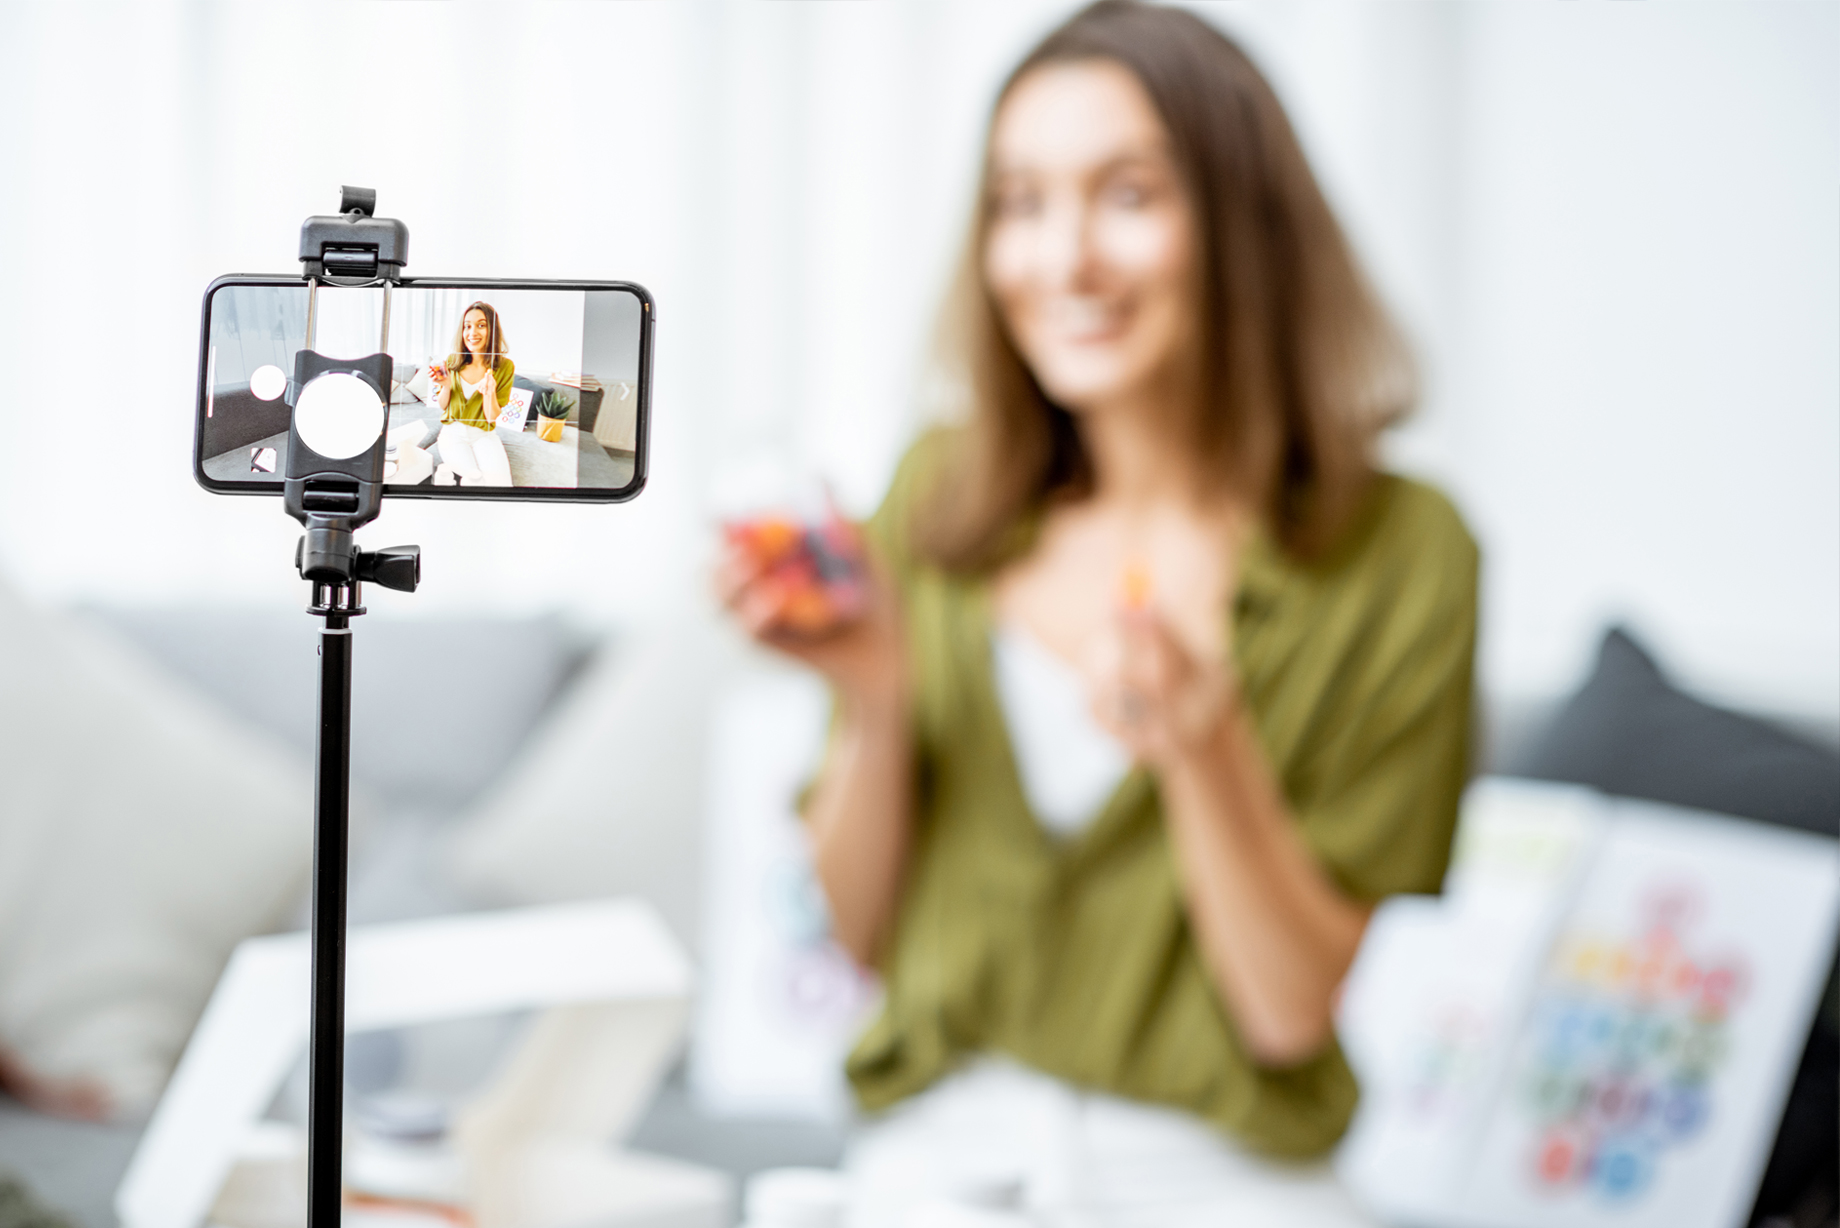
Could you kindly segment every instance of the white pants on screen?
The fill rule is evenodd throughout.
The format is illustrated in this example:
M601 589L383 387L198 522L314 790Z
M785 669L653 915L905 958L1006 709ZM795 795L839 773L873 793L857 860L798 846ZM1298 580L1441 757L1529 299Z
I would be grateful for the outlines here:
M1326 1162L1287 1164L1255 1156L1189 1113L1086 1091L1008 1061L987 1057L858 1128L844 1159L851 1202L850 1228L918 1228L923 1225L1017 1223L1050 1228L1375 1228L1340 1185ZM1020 1205L1009 1215L967 1215L956 1209L1006 1185Z
M512 479L505 447L495 434L467 424L455 422L441 427L438 440L443 466L450 469L461 485L511 486Z

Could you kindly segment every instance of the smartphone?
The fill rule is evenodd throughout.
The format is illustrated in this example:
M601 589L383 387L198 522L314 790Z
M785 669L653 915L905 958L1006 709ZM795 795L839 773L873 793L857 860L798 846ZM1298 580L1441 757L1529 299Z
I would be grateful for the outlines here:
M645 288L629 282L420 279L357 287L319 284L302 277L233 275L214 280L204 297L194 451L194 476L205 489L224 494L282 494L299 355L303 350L342 360L387 353L390 364L383 489L387 497L619 502L634 498L646 484L653 304Z

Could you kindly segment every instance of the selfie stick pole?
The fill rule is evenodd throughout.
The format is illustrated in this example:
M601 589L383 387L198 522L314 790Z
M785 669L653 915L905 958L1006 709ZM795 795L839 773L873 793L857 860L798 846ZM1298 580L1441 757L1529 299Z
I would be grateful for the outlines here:
M339 1228L342 1216L344 991L349 807L351 656L350 619L363 614L362 582L412 593L420 580L420 547L404 546L373 552L359 550L351 535L380 513L392 370L388 347L390 289L406 263L408 232L402 222L374 217L375 191L343 188L339 215L311 217L302 226L300 255L309 284L306 348L297 353L283 505L307 530L297 546L295 565L313 589L308 613L322 619L316 748L315 835L311 940L311 1014L309 1040L308 1228ZM384 288L380 352L359 360L334 360L314 352L317 290L321 284ZM324 418L348 411L361 426L357 455L325 457L300 436L304 415L310 440L340 452L326 441ZM313 394L308 387L328 376L344 378ZM377 395L378 405L367 404L359 384ZM371 422L377 422L376 439L364 446Z

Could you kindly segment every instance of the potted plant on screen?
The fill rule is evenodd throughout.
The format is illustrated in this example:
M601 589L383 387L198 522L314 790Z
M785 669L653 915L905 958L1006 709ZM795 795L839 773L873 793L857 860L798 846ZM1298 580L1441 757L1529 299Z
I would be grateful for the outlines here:
M564 425L574 408L574 401L555 390L550 388L536 402L538 417L538 435L541 440L558 443L562 438Z

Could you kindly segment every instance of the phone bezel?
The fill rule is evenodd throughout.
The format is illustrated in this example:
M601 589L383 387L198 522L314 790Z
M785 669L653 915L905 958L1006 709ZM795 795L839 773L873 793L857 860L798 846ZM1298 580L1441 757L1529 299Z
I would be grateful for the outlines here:
M393 289L426 288L433 289L626 291L636 295L641 305L635 436L634 476L628 485L610 492L604 488L415 486L385 484L383 498L453 499L479 501L623 503L637 497L646 485L649 466L649 433L654 306L651 294L635 282L610 280L553 280L427 277L405 278L389 283ZM281 497L283 482L228 482L208 477L203 468L203 432L208 392L206 384L210 353L210 319L213 297L220 289L237 286L306 288L312 280L302 276L247 274L228 274L212 280L202 300L193 447L193 476L200 486L213 494Z

